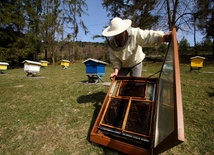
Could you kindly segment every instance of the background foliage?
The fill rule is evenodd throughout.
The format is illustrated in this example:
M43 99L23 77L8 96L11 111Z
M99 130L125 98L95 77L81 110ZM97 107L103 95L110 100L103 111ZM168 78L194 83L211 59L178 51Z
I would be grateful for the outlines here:
M0 61L5 61L10 63L10 66L17 67L21 66L23 60L27 59L39 61L40 59L46 60L55 65L60 59L67 59L73 62L76 60L82 60L90 57L102 60L108 61L107 53L108 51L106 43L86 43L78 42L76 39L79 29L83 29L86 35L88 32L87 26L81 18L83 14L87 14L88 7L85 0L4 0L0 2ZM214 4L212 0L199 0L195 1L191 0L144 0L140 1L134 0L104 0L101 2L108 13L109 19L118 16L131 19L133 21L133 25L145 29L157 28L165 30L169 30L173 27L177 27L178 31L188 32L190 31L195 32L201 30L207 37L200 43L195 43L194 50L194 54L197 55L207 46L212 47L204 50L208 52L202 53L202 55L208 54L209 59L214 60L213 21ZM187 48L181 43L182 55L188 54L191 49ZM64 37L64 31L65 27L68 28L71 33ZM148 49L144 49L146 53L151 55L156 53ZM163 45L161 48L152 50L161 52ZM102 36L96 35L94 37L100 37ZM205 41L208 44L204 45Z

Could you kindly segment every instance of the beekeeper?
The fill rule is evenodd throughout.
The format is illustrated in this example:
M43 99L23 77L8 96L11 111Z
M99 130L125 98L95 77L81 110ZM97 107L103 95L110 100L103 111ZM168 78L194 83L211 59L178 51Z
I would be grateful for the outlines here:
M165 35L163 31L143 30L139 28L135 28L131 27L132 21L128 19L124 20L118 17L116 17L111 20L110 24L107 28L106 27L102 33L102 35L106 37L110 48L110 60L113 66L114 72L110 74L111 78L118 75L127 76L130 72L130 76L136 77L140 77L142 74L142 61L144 60L145 56L145 55L142 50L142 47L153 47L160 44L161 43L167 41L169 41L171 33L170 32L166 34Z

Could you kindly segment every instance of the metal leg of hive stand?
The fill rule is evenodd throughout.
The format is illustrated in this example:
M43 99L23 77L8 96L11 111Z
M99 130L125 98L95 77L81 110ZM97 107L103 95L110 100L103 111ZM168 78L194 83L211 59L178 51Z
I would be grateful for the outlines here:
M88 81L86 82L91 83L98 83L99 81L99 80L103 82L102 77L102 75L98 75L92 74L94 75L87 75L88 79Z
M101 82L105 82L102 80L102 75L98 75L98 80L103 81Z
M87 74L88 80L87 82L90 83L94 83L95 82L93 76L92 74L92 76L88 75Z

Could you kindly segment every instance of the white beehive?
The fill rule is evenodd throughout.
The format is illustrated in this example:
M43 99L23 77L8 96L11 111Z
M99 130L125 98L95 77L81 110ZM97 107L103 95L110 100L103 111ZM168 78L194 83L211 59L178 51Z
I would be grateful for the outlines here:
M24 70L27 74L27 76L31 75L34 76L38 73L40 72L41 64L42 63L34 61L26 60L21 63L24 63Z

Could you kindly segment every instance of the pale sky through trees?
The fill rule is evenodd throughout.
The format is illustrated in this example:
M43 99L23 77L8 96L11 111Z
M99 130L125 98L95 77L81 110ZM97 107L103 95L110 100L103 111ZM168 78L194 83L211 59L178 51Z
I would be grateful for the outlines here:
M98 40L98 38L93 40L92 37L95 35L102 35L102 32L104 28L105 25L106 27L109 23L109 18L107 17L107 13L104 8L103 8L100 0L87 0L86 2L88 6L88 15L83 15L82 19L87 27L88 27L89 32L86 36L83 31L80 27L79 32L77 39L78 41L95 42L103 42L104 40L100 38ZM195 45L194 44L194 34L193 30L189 33L181 32L179 29L177 36L179 42L184 36L187 39L191 46ZM203 38L203 37L199 31L197 34L196 32L196 42L200 42ZM70 30L66 29L64 34L68 34Z

